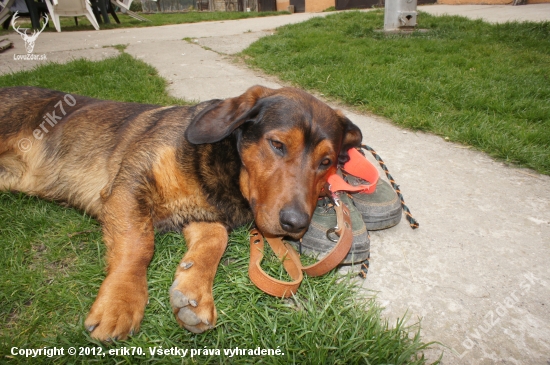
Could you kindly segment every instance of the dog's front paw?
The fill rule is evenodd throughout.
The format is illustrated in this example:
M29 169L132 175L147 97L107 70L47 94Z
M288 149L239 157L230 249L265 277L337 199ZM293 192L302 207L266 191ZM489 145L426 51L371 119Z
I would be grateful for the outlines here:
M170 302L175 316L179 324L188 330L194 333L201 333L214 327L217 318L217 314L213 299L211 283L200 276L200 268L192 268L193 262L182 262L176 274L176 278L170 289Z
M140 324L143 317L148 298L146 278L127 277L108 276L102 284L97 297L89 313L85 322L85 327L90 332L92 337L102 341L121 340L125 340L130 335L139 330Z

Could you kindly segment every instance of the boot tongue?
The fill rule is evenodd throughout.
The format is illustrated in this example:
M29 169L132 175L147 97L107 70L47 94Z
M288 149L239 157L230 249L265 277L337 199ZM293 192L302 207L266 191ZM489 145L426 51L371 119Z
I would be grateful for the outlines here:
M374 193L379 176L377 168L371 163L359 152L353 148L348 151L351 160L345 163L342 169L348 174L357 177L366 182L371 182L367 184L351 185L344 180L340 171L338 170L336 174L330 175L327 181L331 192L343 191L354 192Z

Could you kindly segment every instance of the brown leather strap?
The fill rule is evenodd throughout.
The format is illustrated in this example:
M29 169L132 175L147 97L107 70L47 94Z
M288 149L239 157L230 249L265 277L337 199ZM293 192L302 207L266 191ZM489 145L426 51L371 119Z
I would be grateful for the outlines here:
M299 286L303 278L300 261L293 258L293 253L297 255L293 248L286 246L280 238L274 238L267 241L277 256L283 263L285 269L294 281L288 282L278 280L270 276L261 268L260 264L264 255L264 238L258 230L254 229L251 233L250 244L250 255L249 276L252 282L261 290L273 296L282 297L288 297L296 293Z
M349 210L341 201L335 208L337 216L337 228L335 232L339 237L339 239L335 246L323 259L312 265L305 267L302 266L299 255L290 244L286 243L279 237L265 238L276 255L283 263L284 268L293 280L289 282L278 280L268 275L260 266L264 251L264 238L260 232L256 229L252 230L250 240L250 256L249 275L252 282L261 290L271 295L279 297L289 297L297 292L297 290L303 278L302 270L311 276L319 276L324 274L336 267L346 256L351 248L353 238L351 222Z
M353 240L353 236L350 213L348 207L340 201L335 207L337 218L337 228L335 232L339 237L338 241L334 247L323 259L312 265L306 267L302 267L302 270L310 276L320 276L325 274L342 262L349 252L351 248Z

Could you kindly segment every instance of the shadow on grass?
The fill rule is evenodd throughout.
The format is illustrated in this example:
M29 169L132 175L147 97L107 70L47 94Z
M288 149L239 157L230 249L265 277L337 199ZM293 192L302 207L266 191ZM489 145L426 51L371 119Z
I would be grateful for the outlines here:
M261 17L284 15L289 15L290 13L285 11L275 12L206 12L188 11L190 12L172 13L139 14L150 21L141 21L121 13L117 13L120 23L116 23L112 16L109 16L110 24L100 23L100 30L143 27L149 27L190 23L216 21L234 20ZM96 30L85 16L77 16L78 26L73 17L60 17L60 24L62 32L71 31L75 31ZM20 18L16 24L26 26L30 26L30 18ZM51 21L50 24L45 28L44 32L57 32ZM0 29L0 36L9 33L9 30Z

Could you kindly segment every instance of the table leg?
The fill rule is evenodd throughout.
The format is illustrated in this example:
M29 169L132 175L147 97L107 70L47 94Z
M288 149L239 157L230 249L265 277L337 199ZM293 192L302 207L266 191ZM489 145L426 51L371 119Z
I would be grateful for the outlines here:
M107 12L107 8L108 4L105 2L109 0L100 0L98 1L100 10L105 24L110 24L110 20Z
M105 0L107 3L107 7L109 12L113 17L118 25L119 24L121 23L116 14L115 9L113 5L110 1L111 0Z
M31 19L32 28L35 29L40 29L40 19L38 10L35 4L34 0L25 0Z

